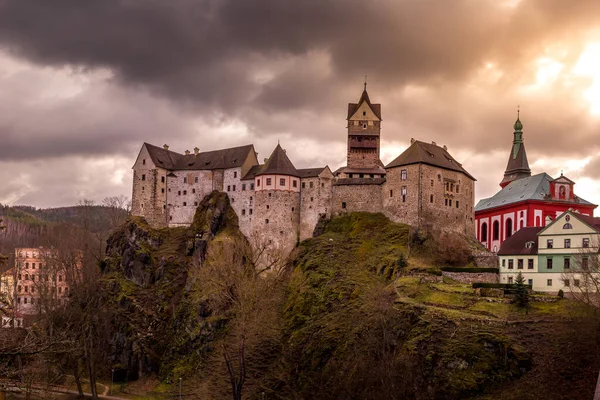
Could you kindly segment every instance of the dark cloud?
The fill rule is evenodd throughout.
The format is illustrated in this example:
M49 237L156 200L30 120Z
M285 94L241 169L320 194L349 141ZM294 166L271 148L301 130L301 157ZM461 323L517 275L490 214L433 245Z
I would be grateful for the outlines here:
M178 151L198 145L207 149L254 142L267 154L277 138L289 142L298 163L336 164L344 156L317 150L337 148L345 142L345 103L358 100L364 74L368 74L371 100L383 103L383 133L385 142L402 149L413 138L447 144L453 152L464 151L473 158L462 160L466 167L501 176L512 134L516 105L520 103L530 161L559 152L562 157L585 158L600 126L581 96L590 81L556 81L541 89L526 89L536 80L537 60L556 46L563 46L551 56L559 62L572 66L582 50L587 37L600 21L600 3L596 0L569 2L562 0L455 0L374 0L168 0L0 0L0 51L42 69L12 76L2 76L0 52L0 129L3 141L0 152L2 160L35 160L74 156L103 157L129 155L132 159L143 141L172 144ZM90 79L71 95L59 98L39 96L56 70L74 79ZM503 153L492 172L482 159ZM246 133L226 134L228 125L242 125ZM487 193L494 186L479 180Z

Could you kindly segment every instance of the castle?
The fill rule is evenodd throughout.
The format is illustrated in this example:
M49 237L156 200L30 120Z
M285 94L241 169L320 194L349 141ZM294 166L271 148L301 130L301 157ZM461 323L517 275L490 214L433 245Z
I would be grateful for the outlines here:
M196 208L201 200L213 190L226 192L238 217L241 231L252 240L266 240L277 248L286 250L293 248L298 241L311 237L318 220L355 211L382 212L392 220L420 227L428 226L469 235L474 235L474 178L448 153L447 148L411 139L410 147L385 167L380 159L381 105L371 103L365 85L359 101L348 105L347 122L347 165L333 172L326 166L303 169L297 169L279 144L262 165L259 161L253 145L203 152L196 148L183 154L171 151L167 145L159 147L144 142L133 167L132 215L142 216L154 227L186 226L191 224Z

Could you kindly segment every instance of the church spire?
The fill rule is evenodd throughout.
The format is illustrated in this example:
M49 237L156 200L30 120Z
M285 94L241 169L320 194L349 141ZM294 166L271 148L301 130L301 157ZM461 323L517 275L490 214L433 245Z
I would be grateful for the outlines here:
M526 153L523 140L523 125L520 120L520 110L518 107L518 112L517 119L514 124L513 143L503 180L501 181L500 186L504 187L515 180L531 176L531 171L529 167Z

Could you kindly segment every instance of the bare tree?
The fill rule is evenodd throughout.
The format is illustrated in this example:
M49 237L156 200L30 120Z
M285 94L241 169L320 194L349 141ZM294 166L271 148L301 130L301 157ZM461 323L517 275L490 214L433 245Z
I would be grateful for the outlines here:
M600 308L600 238L596 237L587 242L570 260L570 267L564 271L561 277L567 290L572 298L596 309Z
M126 219L130 211L131 203L127 197L123 195L117 196L107 197L102 200L102 205L109 210L108 216L110 220L111 229L114 229L122 224Z

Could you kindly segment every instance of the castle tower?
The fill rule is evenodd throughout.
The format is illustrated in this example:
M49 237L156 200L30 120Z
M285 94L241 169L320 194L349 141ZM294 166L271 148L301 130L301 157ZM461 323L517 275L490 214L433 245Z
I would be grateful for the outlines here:
M380 160L380 144L381 114L381 104L371 104L366 88L366 83L365 81L364 89L358 103L349 103L347 120L348 126L348 139L347 168L371 168L384 167Z
M255 202L253 226L254 236L251 240L264 242L254 244L272 244L271 248L277 252L277 256L286 256L291 251L298 241L300 208L300 175L288 157L284 149L278 144L271 155L254 178Z
M531 171L529 167L526 153L523 141L523 135L522 130L523 126L519 118L519 111L518 113L518 117L514 125L514 135L512 148L509 157L503 180L501 181L500 186L503 188L513 181L523 178L531 176Z

